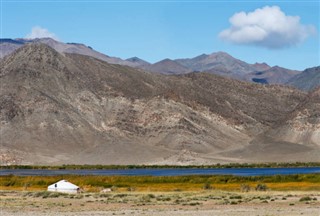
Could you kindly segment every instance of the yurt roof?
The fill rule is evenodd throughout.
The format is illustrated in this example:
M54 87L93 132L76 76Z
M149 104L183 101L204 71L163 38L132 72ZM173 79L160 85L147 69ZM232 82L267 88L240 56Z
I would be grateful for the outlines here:
M50 188L66 189L78 189L79 187L71 183L66 180L63 180L59 181L47 187ZM57 185L57 187L54 186Z

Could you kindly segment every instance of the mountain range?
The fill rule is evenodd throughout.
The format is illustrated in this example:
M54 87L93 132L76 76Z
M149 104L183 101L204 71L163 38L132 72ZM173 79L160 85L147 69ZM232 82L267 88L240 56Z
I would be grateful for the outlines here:
M249 82L254 82L264 84L277 84L292 85L306 91L308 91L319 85L319 77L312 81L314 84L310 84L306 81L308 80L312 80L312 75L295 70L291 70L277 66L272 67L265 63L260 63L250 64L235 58L224 52L217 52L209 55L205 54L200 55L193 58L179 59L172 60L170 59L165 59L153 64L137 57L133 57L125 60L115 57L111 57L96 51L89 46L77 43L65 43L54 40L50 38L42 38L38 39L0 39L0 54L1 58L11 53L18 48L26 44L35 43L42 43L50 46L60 53L72 53L90 56L107 62L111 64L119 64L142 69L148 71L164 74L174 75L185 74L195 72L205 72L219 75ZM295 80L306 80L304 81L292 81ZM306 76L311 78L302 78Z
M106 59L117 60L107 56L103 59L89 55L76 53L80 50L88 51L92 49L83 45L69 44L68 52L59 51L50 44L27 42L1 59L0 70L0 119L1 123L0 136L0 160L2 164L144 164L205 164L233 162L271 162L320 161L320 87L308 92L302 91L289 86L273 85L265 85L233 79L206 72L191 72L169 76L162 73L154 73L127 65L123 61L140 65L151 66L137 58L110 63ZM164 64L173 65L176 70L180 68L174 62L189 68L198 66L190 60L171 61L166 59ZM205 62L209 59L219 59L221 55L215 56L201 56L200 60ZM250 66L266 70L271 69L263 63ZM318 68L301 72L311 76ZM233 68L247 67L240 61ZM239 73L251 74L251 72L239 69ZM210 68L203 63L205 70ZM295 84L294 78L290 83Z

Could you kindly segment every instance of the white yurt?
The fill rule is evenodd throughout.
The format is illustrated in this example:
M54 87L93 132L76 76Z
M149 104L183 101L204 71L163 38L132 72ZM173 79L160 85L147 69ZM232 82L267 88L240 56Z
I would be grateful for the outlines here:
M78 193L80 189L79 187L71 183L66 180L62 180L48 186L48 191L58 192L69 193Z

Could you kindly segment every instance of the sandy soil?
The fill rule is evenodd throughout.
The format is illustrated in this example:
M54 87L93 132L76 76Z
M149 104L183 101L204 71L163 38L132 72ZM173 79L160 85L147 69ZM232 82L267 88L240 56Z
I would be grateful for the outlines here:
M62 215L71 216L130 215L171 216L192 216L221 215L250 216L285 215L290 216L301 215L320 216L320 192L258 192L240 193L215 191L195 192L153 193L139 193L135 192L121 193L99 194L89 193L78 195L65 195L42 192L28 192L0 191L0 216L18 215L35 216L46 215L51 216ZM308 201L299 201L303 197L308 197L312 199Z

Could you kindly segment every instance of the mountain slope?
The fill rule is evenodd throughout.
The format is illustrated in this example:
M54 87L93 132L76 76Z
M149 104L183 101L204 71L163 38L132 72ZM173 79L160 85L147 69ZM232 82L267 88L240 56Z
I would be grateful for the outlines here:
M294 86L300 89L305 91L309 91L314 89L320 86L320 66L316 66L318 67L309 68L303 71L302 73L295 76L288 81L287 84L290 85Z
M74 164L143 164L150 163L183 164L207 164L215 162L244 162L268 160L269 155L258 149L255 153L255 158L245 157L247 150L252 148L256 139L261 137L262 143L269 139L269 131L295 118L292 114L298 111L307 99L310 107L317 106L317 102L309 99L309 95L291 88L275 86L265 86L237 81L206 73L194 73L177 76L168 76L146 72L125 66L110 64L87 56L75 54L61 54L44 44L28 44L1 60L0 84L2 88L0 98L0 119L2 125L0 131L0 158L7 158L1 163ZM296 141L288 144L304 150L300 152L287 151L272 161L281 161L284 157L289 161L295 161L300 154L315 152L313 156L302 158L306 160L318 160L315 154L319 152L319 140L311 138L313 145L306 144ZM265 145L270 147L270 154L277 153L277 143L269 142ZM318 122L309 121L317 128ZM318 109L314 109L315 116L319 114ZM286 139L284 136L276 139Z
M302 161L308 158L313 158L319 161L320 155L319 147L320 143L320 88L316 91L310 93L308 97L288 116L286 120L277 123L271 128L251 141L249 145L245 149L233 152L230 154L228 153L224 156L242 155L245 157L251 156L253 160L260 159L258 155L261 150L268 154L268 159L265 161L275 160L279 160L280 157L283 162L290 160L289 155L296 158L296 161Z

